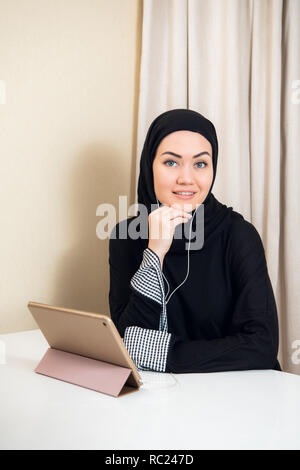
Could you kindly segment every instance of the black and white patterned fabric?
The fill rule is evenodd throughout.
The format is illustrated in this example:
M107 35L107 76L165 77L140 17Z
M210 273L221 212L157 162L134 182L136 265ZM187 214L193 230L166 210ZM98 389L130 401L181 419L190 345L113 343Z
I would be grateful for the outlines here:
M124 342L126 347L132 359L140 370L152 370L160 372L165 372L166 368L167 355L171 334L162 331L146 329L133 326L125 329Z
M131 286L141 294L153 300L161 305L161 313L160 317L159 330L153 330L132 326L126 328L124 336L124 343L129 353L136 365L140 370L152 370L162 372L166 371L166 365L168 349L171 336L168 330L164 283L159 258L151 249L148 248L143 251L143 260L138 270L131 279Z

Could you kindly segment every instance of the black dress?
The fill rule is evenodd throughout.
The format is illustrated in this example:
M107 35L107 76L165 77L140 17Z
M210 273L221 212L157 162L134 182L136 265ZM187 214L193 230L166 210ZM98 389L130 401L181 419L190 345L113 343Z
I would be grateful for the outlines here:
M145 240L119 237L120 227L124 231L135 218L129 218L116 225L111 235L109 249L110 281L109 301L111 317L124 340L126 347L140 369L179 373L224 371L254 369L272 369L281 370L277 357L278 351L278 322L276 305L266 263L264 248L259 234L253 225L233 210L226 210L225 215L207 235L203 249L190 251L190 272L186 281L166 303L166 286L162 276L158 255L148 248ZM163 271L172 291L184 280L187 270L187 252L176 251L176 240L172 249L166 254L163 264ZM221 205L211 193L211 198L215 206Z

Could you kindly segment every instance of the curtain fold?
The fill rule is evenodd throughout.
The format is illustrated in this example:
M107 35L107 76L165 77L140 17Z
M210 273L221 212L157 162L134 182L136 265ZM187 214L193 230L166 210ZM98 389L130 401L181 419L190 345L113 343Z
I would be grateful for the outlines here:
M143 4L143 22L141 68L140 73L139 109L138 118L137 147L137 154L140 156L147 130L153 119L164 110L175 108L187 108L187 4L188 0L181 0L163 1L159 0L149 1L145 0ZM137 161L136 172L136 181L139 173L139 161Z
M300 230L299 204L300 200L300 165L297 151L300 141L300 0L199 0L144 0L142 48L139 101L137 145L136 186L139 169L139 159L147 130L152 120L159 114L169 109L182 107L196 110L203 114L215 124L219 141L219 151L218 170L213 192L218 199L238 211L257 228L263 240L271 280L277 302L280 330L280 343L279 358L285 371L300 374L300 366L295 359L294 349L295 341L300 339L300 316L297 309L300 304L300 250L298 242Z
M296 0L284 0L283 5L282 28L282 73L281 106L282 115L280 132L281 138L281 186L280 199L281 207L280 220L279 271L280 275L277 294L280 301L280 318L282 326L282 346L285 369L289 372L300 374L300 353L296 354L295 342L300 341L300 247L299 243L300 225L300 187L299 183L300 173L300 157L299 153L300 143L300 2Z

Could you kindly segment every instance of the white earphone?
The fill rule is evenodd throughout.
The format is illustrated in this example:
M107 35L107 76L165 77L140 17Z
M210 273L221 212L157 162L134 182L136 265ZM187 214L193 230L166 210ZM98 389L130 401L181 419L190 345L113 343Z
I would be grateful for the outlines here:
M195 211L191 220L189 234L188 256L188 262L187 273L185 278L182 282L182 283L177 286L169 296L168 298L168 296L170 289L169 283L168 282L163 272L162 273L163 277L166 282L168 287L168 291L166 295L166 304L168 303L171 297L179 287L183 285L186 281L188 277L189 273L189 261L190 243L191 235L192 223L197 210L199 206L198 206ZM157 204L159 208L159 203L156 197Z

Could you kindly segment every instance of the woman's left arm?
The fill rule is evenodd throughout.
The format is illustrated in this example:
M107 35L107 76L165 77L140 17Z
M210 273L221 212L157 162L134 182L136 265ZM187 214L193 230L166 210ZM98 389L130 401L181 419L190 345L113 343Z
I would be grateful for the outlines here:
M149 354L149 350L158 357L165 356L165 372L182 373L228 371L254 369L274 369L281 370L277 360L278 346L278 324L276 304L267 268L263 245L258 233L253 225L244 220L234 226L230 235L229 260L236 299L225 337L208 340L187 340L173 334L169 334L168 348L160 348L159 344L153 349L153 342L144 340L152 334L150 330L138 327L131 327L127 329L128 339L124 338L131 354L135 352L135 357L141 357L142 363ZM156 331L156 336L167 334L164 332Z
M267 268L265 254L261 238L253 225L244 220L234 226L230 238L230 261L233 283L236 294L236 299L226 337L216 339L187 341L172 335L170 341L166 367L167 372L181 373L196 372L210 372L255 369L281 369L277 360L278 346L278 324L276 304Z

